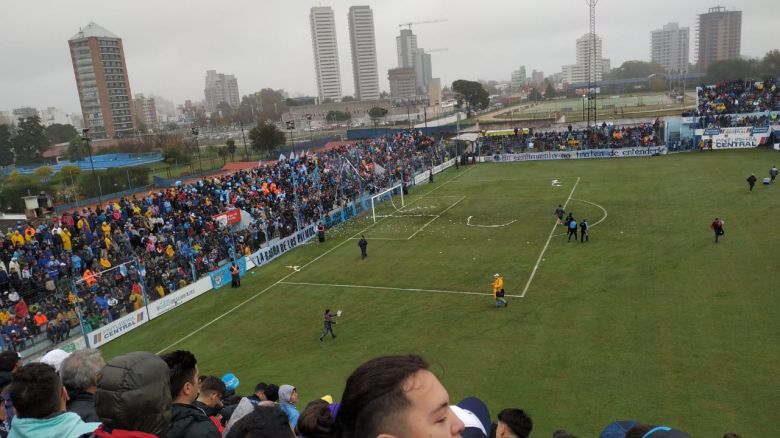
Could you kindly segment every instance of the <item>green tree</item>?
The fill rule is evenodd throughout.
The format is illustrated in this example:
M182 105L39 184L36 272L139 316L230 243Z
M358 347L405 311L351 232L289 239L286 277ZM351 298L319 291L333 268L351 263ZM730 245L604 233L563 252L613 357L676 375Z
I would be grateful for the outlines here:
M49 166L40 166L34 170L33 175L38 178L42 182L47 182L50 176L54 173L52 168Z
M464 100L467 105L467 117L470 117L472 109L478 109L486 108L489 104L489 95L480 82L464 80L457 80L452 84L452 89L456 94L457 99L460 105Z
M274 124L265 122L263 123L258 123L258 125L250 130L249 135L251 142L251 147L258 152L265 152L267 156L271 156L279 146L283 145L286 141L285 133L278 129Z
M184 151L182 147L176 146L164 148L162 155L164 163L165 162L168 164L187 164L191 162L192 156Z
M551 99L557 96L557 94L551 83L549 81L545 81L547 85L545 90L544 97L547 99Z
M12 142L17 161L18 163L25 164L33 163L41 159L41 154L50 147L50 143L44 132L44 128L38 116L33 116L20 121L17 130L17 134L13 137Z
M68 147L66 151L66 157L69 161L74 162L80 161L82 159L88 157L89 153L88 147L85 141L78 137L71 139Z
M332 123L333 122L347 121L351 119L351 115L349 112L345 112L332 110L326 114L326 120Z
M763 78L767 78L780 75L780 50L775 49L766 53L764 57L761 61L759 67L760 73Z
M234 156L237 149L235 141L231 138L226 141L226 149L227 153L230 157L230 161L235 161Z
M252 124L269 120L279 120L282 114L287 111L287 107L286 100L283 95L284 90L274 90L269 88L265 88L260 91L249 95L243 96L241 103L233 119L248 124Z
M387 109L380 107L374 107L369 110L368 114L375 126L377 124L379 119L385 117L388 112Z
M710 84L719 81L742 79L757 79L760 75L758 72L758 62L753 59L749 60L743 59L732 59L716 61L709 65L707 69L707 80Z
M233 114L233 110L229 103L222 101L224 102L220 102L217 106L217 111L223 119L229 119Z
M55 123L45 128L45 135L52 144L57 144L67 142L79 135L76 129L71 124L59 124Z
M355 98L352 96L344 96L341 101L344 102L350 102L355 101Z
M0 126L0 167L4 168L14 163L13 145L11 141L11 131L9 126L4 124Z
M226 163L228 155L229 157L229 152L227 147L223 146L224 147L218 147L216 151L217 155L217 156L221 158L223 162L223 167Z
M537 102L542 100L542 96L540 92L535 88L532 88L529 92L527 100Z
M605 75L605 79L622 79L645 78L653 74L661 74L665 73L665 68L659 64L635 60L631 60L625 62L619 67L611 71Z

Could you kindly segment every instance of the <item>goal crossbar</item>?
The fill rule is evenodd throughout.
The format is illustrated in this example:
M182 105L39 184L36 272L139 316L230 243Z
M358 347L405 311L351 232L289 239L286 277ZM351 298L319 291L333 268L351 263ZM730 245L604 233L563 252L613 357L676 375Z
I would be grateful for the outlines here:
M376 214L375 207L377 203L381 202L381 198L389 194L391 202L397 211L398 209L392 201L392 197L394 196L394 192L397 190L400 195L401 209L405 207L403 191L403 187L402 184L397 184L381 192L374 195L370 198L371 203L371 207L373 222L376 223L378 217Z

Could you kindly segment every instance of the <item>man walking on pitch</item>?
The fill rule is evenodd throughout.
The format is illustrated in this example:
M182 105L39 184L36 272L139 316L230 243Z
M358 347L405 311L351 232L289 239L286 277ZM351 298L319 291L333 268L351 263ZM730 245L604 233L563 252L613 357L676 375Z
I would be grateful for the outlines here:
M361 239L359 240L358 245L361 251L361 259L365 259L367 256L367 247L368 243L364 235L361 235Z
M718 218L716 217L714 221L712 223L710 227L714 231L715 235L715 243L718 243L719 239L719 237L723 235L724 233L724 222Z
M496 308L503 304L506 308L508 305L508 301L505 299L504 284L503 278L496 272L494 275L494 280L492 284L492 291L495 302Z
M573 236L576 243L577 239L577 229L578 225L576 219L574 219L572 213L569 213L568 218L567 216L566 222L568 229L568 238L567 242L571 241L571 237Z
M580 229L580 235L581 243L587 241L589 241L589 224L588 224L586 219L584 219L579 223Z
M751 193L753 189L757 179L754 174L751 174L747 179L748 184L749 182L749 190Z
M769 172L769 173L772 185L773 184L779 172L777 167L774 165L773 165Z
M559 225L563 224L562 220L565 213L565 211L561 205L560 204L556 210L555 209L555 214L557 218L557 224Z
M330 309L326 309L324 315L323 326L324 324L324 329L319 339L322 342L329 332L334 340L336 336L332 329L332 325L337 323L332 320L332 316L330 312Z

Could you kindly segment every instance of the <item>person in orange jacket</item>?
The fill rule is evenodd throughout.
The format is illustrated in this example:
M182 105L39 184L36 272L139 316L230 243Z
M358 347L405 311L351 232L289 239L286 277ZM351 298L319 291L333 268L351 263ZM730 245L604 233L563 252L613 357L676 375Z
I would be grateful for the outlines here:
M494 299L495 299L496 307L499 307L502 303L506 307L508 306L508 302L505 298L504 286L504 282L503 278L498 273L494 273L494 280L492 284L492 291Z

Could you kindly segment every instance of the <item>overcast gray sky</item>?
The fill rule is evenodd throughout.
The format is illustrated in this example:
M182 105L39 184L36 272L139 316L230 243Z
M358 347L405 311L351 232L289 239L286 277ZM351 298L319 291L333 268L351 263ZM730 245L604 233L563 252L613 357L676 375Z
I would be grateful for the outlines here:
M241 95L267 88L284 89L293 94L315 95L316 85L308 17L310 6L332 6L335 14L344 95L353 94L347 15L350 5L370 4L374 12L381 89L388 89L387 69L397 67L395 40L402 22L444 19L448 22L414 26L420 48L449 48L432 54L433 74L447 84L459 78L508 80L512 71L525 64L529 76L533 69L542 70L547 75L560 71L562 65L574 63L576 39L589 30L585 0L337 0L317 2L308 0L101 0L7 0L0 7L0 111L26 105L42 108L53 105L74 113L80 110L67 40L91 20L123 38L132 93L157 94L180 104L185 99L202 100L205 74L208 69L236 75ZM604 56L611 59L613 68L630 59L649 60L650 32L671 21L691 28L691 63L694 59L696 17L716 3L704 0L600 0L597 9L597 32L603 39ZM742 55L759 57L780 45L777 41L780 11L775 0L735 0L721 5L743 11Z

